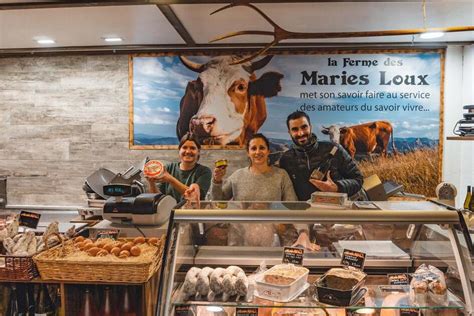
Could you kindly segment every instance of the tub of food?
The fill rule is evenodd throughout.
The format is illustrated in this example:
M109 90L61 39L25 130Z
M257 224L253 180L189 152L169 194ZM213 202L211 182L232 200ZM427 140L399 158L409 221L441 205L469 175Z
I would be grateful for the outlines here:
M340 306L349 306L354 303L354 299L365 282L366 276L364 272L355 269L339 268L332 268L323 275L316 283L317 298L319 302L331 305Z
M256 288L257 292L256 295L262 298L279 302L288 302L294 299L305 290L308 288L307 277L308 279L309 269L291 264L281 264L273 267L256 278Z

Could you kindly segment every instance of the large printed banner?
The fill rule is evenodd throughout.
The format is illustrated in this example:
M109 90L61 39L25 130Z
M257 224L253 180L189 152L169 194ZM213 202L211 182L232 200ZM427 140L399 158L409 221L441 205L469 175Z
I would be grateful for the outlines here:
M236 56L131 56L131 113L130 122L131 148L142 149L175 148L182 136L192 134L204 145L210 148L241 148L253 133L261 132L271 139L273 151L282 151L288 148L291 142L286 125L286 115L296 110L304 111L310 116L313 126L313 131L320 139L340 142L355 159L363 162L367 160L373 162L374 157L390 157L397 152L399 160L404 154L430 150L430 155L438 159L437 147L440 139L442 105L441 100L444 51L390 51L347 53L340 52L304 55L279 55L262 57L248 63L233 65ZM440 161L430 161L436 168L435 181L439 178ZM385 167L395 165L393 161Z

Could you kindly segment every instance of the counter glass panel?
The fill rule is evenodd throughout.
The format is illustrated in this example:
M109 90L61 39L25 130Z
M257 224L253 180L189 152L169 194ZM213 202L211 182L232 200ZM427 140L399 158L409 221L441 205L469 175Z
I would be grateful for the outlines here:
M236 307L255 307L264 315L277 315L284 310L290 309L289 315L296 315L299 310L309 313L326 315L339 313L341 307L323 303L318 300L318 279L332 268L341 267L341 256L344 249L363 252L366 256L364 271L367 275L361 292L353 294L352 300L358 300L343 308L354 313L362 308L372 308L374 315L386 310L385 316L396 310L406 311L413 307L416 311L441 310L454 310L472 312L472 259L459 225L458 212L427 202L376 202L374 207L363 209L323 208L300 202L253 202L213 201L192 205L187 205L175 211L170 222L163 266L163 275L159 300L162 315L174 315L177 306L190 307L194 314L205 315L234 315ZM307 233L310 241L321 248L317 251L304 250L303 266L309 270L309 276L301 292L289 301L283 302L261 298L258 283L254 285L254 278L258 279L265 270L282 263L284 247L299 246L295 244L300 234ZM225 268L236 265L243 270L250 283L246 296L230 295L214 295L211 300L207 295L190 294L182 287L191 268ZM443 280L442 299L429 299L430 289L426 289L426 299L415 299L413 282L406 285L390 285L387 274L406 274L409 278L417 276L416 271L422 265L439 272ZM198 308L216 306L223 310L216 314Z

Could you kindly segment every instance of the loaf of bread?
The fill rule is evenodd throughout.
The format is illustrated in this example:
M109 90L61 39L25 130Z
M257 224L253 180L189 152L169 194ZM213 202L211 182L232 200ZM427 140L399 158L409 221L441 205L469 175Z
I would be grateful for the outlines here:
M356 270L352 270L340 268L332 268L327 272L325 276L326 286L329 288L341 290L350 290L365 277L365 273Z
M300 267L289 264L282 264L276 266L264 273L264 282L271 284L280 285L288 285L292 283L303 275L309 271L309 270L303 267Z

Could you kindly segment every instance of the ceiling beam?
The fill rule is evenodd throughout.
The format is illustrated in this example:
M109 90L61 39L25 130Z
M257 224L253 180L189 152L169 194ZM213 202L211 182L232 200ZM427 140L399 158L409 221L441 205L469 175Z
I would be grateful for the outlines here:
M169 5L157 5L157 6L162 13L166 18L168 21L182 38L188 46L195 46L196 44L192 37Z
M230 0L103 0L99 1L83 0L24 0L0 0L0 10L12 10L31 9L54 8L83 7L113 6L134 5L163 5L186 4L227 4L233 2ZM323 3L346 2L388 2L412 2L419 3L421 0L385 0L383 1L371 0L298 0L294 1L286 0L251 0L250 2L255 4L262 3L286 3L290 4L299 3Z
M236 44L232 45L226 44L219 45L213 44L199 44L194 47L183 45L128 45L106 46L89 46L38 48L6 49L0 49L0 58L15 57L31 57L50 56L73 55L98 55L154 53L173 54L222 54L226 53L231 54L250 54L261 48L261 44L251 43L253 44ZM292 51L301 53L339 49L344 50L373 49L394 49L398 48L411 49L435 49L444 48L448 45L465 45L469 44L465 42L426 42L420 43L404 42L374 43L352 43L343 42L339 43L283 43L269 50L268 54L286 51Z

